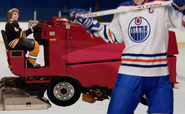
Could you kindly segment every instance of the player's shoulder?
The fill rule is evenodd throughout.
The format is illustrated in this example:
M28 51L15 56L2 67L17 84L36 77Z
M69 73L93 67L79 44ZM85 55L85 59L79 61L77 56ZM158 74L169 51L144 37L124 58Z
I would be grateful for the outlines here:
M132 1L125 1L127 2L122 2L119 6L119 7L122 6L134 6L134 2Z
M6 24L6 26L19 26L18 22L16 21L8 21Z
M16 21L11 21L11 20L6 23L12 25L17 25L19 23Z

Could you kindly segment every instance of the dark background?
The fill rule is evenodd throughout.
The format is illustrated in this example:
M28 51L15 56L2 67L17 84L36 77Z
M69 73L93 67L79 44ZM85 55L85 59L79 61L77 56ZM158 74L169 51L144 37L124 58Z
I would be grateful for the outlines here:
M57 16L59 15L59 11L61 11L61 16L64 17L69 17L69 10L73 8L77 8L82 9L89 11L90 7L92 8L92 12L97 11L105 10L110 9L114 9L118 7L121 3L129 0L0 0L0 21L8 21L7 14L8 10L12 8L18 8L20 12L19 20L17 21L22 22L32 20L34 19L34 11L38 12L37 13L37 20L49 21L53 16ZM110 22L112 19L112 15L107 16L99 17L97 18L99 21L106 22Z

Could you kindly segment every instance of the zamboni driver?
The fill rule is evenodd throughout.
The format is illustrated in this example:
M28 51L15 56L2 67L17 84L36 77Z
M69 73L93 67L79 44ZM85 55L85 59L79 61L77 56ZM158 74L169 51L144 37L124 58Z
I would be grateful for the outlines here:
M20 27L17 21L19 16L19 10L17 8L13 8L8 11L8 18L10 20L6 23L5 28L7 36L8 44L9 48L15 50L22 50L29 51L27 62L27 67L30 68L39 68L40 66L40 65L36 63L36 61L39 51L39 46L38 42L33 39L31 39L25 38L33 32L34 25L33 27L29 27L27 30L23 31Z

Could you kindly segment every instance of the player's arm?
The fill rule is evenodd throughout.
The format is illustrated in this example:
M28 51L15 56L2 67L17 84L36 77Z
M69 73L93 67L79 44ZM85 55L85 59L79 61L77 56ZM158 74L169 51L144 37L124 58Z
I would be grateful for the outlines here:
M23 31L18 24L19 31L20 30L22 31L18 32L18 33L20 37L18 38L25 38L29 35L33 33L33 29L32 28L28 28L28 29Z
M101 36L107 43L113 43L117 44L118 43L122 43L118 41L116 36L118 35L112 31L111 28L114 30L116 26L106 25L100 24L98 21L91 17L85 18L80 15L85 14L89 13L88 12L84 10L78 9L73 9L71 10L70 11L70 15L71 17L75 17L75 18L77 21L78 22L83 25L86 29L88 31L91 33L93 33L97 36Z
M33 29L32 28L28 28L27 30L21 31L21 33L20 36L22 36L22 38L26 38L29 35L33 33ZM20 38L21 38L21 37Z
M168 10L167 15L169 16L166 16L168 19L170 23L168 23L169 27L175 27L181 30L185 31L185 8L184 3L185 5L185 0L173 0L172 7L168 7Z
M123 37L122 33L124 33L120 31L122 30L121 28L121 24L119 22L118 17L119 19L119 14L115 14L113 18L113 19L109 25L103 25L103 28L99 31L94 34L97 36L101 36L106 42L111 43L118 44L116 43L121 43L123 42L123 38L122 35Z

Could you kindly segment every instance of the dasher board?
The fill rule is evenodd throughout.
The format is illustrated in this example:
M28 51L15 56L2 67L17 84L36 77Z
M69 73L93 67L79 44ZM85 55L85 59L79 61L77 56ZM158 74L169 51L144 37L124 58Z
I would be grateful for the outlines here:
M48 101L43 99L41 100L39 99L35 96L30 96L26 95L23 91L17 90L2 90L1 93L1 99L0 106L0 110L45 110L51 107L51 105Z

